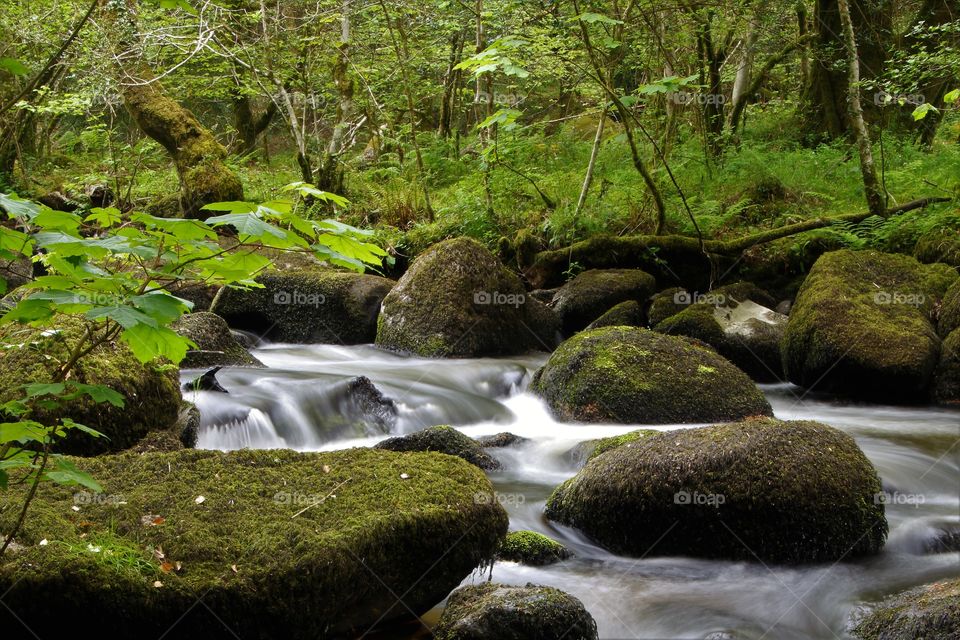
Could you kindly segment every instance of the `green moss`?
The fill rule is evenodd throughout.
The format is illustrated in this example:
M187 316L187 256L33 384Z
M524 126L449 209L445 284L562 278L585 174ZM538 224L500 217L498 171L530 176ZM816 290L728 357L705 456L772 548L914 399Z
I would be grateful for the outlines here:
M928 264L938 262L948 264L954 267L960 267L960 230L945 227L928 231L919 238L914 249L914 255L920 262Z
M381 277L319 268L311 269L300 268L286 271L271 271L258 276L256 280L263 288L247 289L224 288L211 306L211 311L223 317L232 327L254 331L279 342L308 343L358 344L374 342L381 301L396 283Z
M42 637L52 636L63 620L108 619L116 637L160 637L195 604L199 593L215 615L187 616L176 625L181 637L224 637L222 622L249 635L311 639L341 637L356 627L364 631L376 620L408 615L405 608L393 609L396 593L405 593L404 602L416 612L427 611L479 564L492 558L507 529L507 515L495 501L476 501L477 493L493 491L483 472L455 457L424 453L400 454L367 448L304 455L290 451L243 451L231 453L188 450L172 453L110 456L76 462L104 486L103 497L76 499L73 487L43 485L18 540L25 548L0 560L0 587L5 603ZM105 535L150 564L157 572L129 570L76 550ZM26 488L18 486L0 494L0 531L10 528Z
M500 463L484 451L478 442L450 426L446 425L439 425L409 435L391 438L377 443L374 448L400 452L428 451L443 453L461 458L485 470L495 470L501 467Z
M596 623L579 600L555 588L529 584L524 587L514 587L489 582L460 588L451 595L434 634L435 640L507 640L519 638L526 640L597 640Z
M941 356L934 378L934 391L933 396L936 401L942 403L960 403L960 328L954 330L942 343Z
M219 365L228 366L254 366L263 367L262 363L254 357L233 337L227 324L220 316L206 312L186 314L174 324L173 329L179 334L188 338L196 344L196 348L191 350L180 364L181 368L205 368Z
M655 327L668 318L684 310L689 304L687 301L690 294L680 287L676 287L659 292L652 297L648 314L649 326Z
M79 360L71 374L71 379L81 383L104 385L122 394L126 405L120 408L104 403L96 403L86 398L66 402L62 408L54 411L38 410L32 415L34 419L48 424L64 416L103 433L108 438L94 438L78 432L72 433L57 445L58 450L68 453L86 455L122 450L132 446L149 432L169 428L176 422L181 401L178 377L174 369L164 367L159 363L141 364L125 344L116 341L102 345ZM21 324L9 324L0 328L0 403L22 397L22 384L50 382L59 366L67 360L73 347L83 335L85 324L81 321L64 316L58 321L60 329L54 332L45 332Z
M843 250L827 254L820 258L805 281L791 313L782 345L785 370L790 380L804 387L890 402L924 401L939 354L939 342L930 320L931 314L957 276L956 271L945 265L922 265L908 256Z
M682 338L661 335L644 329L624 327L607 327L581 333L563 343L554 353L532 382L531 389L546 400L553 413L561 420L589 422L613 422L629 424L664 424L735 420L754 415L770 415L771 409L763 395L746 375L716 353ZM718 373L707 379L698 373L701 365L715 368Z
M642 429L627 433L622 435L605 438L594 441L589 441L593 444L592 449L587 457L588 461L606 452L625 445L629 445L642 439L659 433L658 431L650 429Z
M684 336L698 340L719 350L727 341L724 331L714 316L714 309L711 305L703 304L694 304L654 326L655 331L669 335Z
M471 239L459 238L437 244L421 254L383 302L376 343L386 348L431 357L465 357L514 354L533 349L542 349L545 337L540 335L544 321L517 276L508 270L483 246Z
M939 335L944 338L960 327L960 279L958 279L950 288L944 296L939 315L938 330Z
M914 589L893 597L882 603L859 623L853 631L854 635L864 640L893 640L903 638L921 638L925 640L953 640L960 636L960 580L955 579L939 582Z
M878 552L888 532L882 503L875 499L882 489L876 471L850 436L825 425L811 422L784 422L763 418L737 423L666 432L644 438L594 458L579 474L556 489L546 504L548 518L577 528L610 550L631 555L684 555L752 560L755 553L761 560L787 563L822 562Z
M628 300L614 306L601 316L589 324L588 329L592 329L609 326L634 326L638 327L646 324L646 319L644 314L642 305L636 300Z
M561 544L539 533L531 531L515 531L509 533L501 544L497 554L497 559L535 566L540 566L550 564L567 559L572 555L568 549Z
M568 336L585 328L592 322L616 305L629 300L646 301L655 291L655 278L643 271L635 269L607 269L585 271L559 289L553 300L553 306L560 319L562 331Z

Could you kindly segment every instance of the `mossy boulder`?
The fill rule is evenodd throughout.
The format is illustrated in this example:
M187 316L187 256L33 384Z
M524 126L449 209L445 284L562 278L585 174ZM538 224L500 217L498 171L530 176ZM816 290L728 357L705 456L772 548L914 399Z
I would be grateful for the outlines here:
M929 231L919 238L914 248L914 257L919 261L926 264L939 263L945 263L955 267L960 267L960 229L944 227Z
M580 443L567 452L567 456L577 467L581 467L594 458L606 452L621 446L629 446L633 443L643 438L658 434L660 432L652 429L640 429L616 436L585 441Z
M191 349L180 364L181 368L204 368L216 366L230 366L263 367L262 363L253 356L234 338L226 321L219 316L208 312L198 312L182 316L172 327L180 335L186 337L195 343L196 347Z
M558 640L597 640L597 624L578 599L555 588L530 584L523 587L489 583L462 587L450 595L446 607L434 632L434 640Z
M385 348L431 357L468 357L515 354L534 349L543 349L544 336L540 335L540 328L547 320L527 303L529 299L519 278L505 267L484 247L472 239L458 238L433 245L419 256L384 300L377 331L377 344Z
M643 311L643 306L637 300L629 300L616 305L588 325L587 330L609 326L633 326L638 327L646 324L646 317Z
M555 563L569 558L572 554L565 546L540 533L529 531L515 531L509 533L501 544L497 554L497 559L534 566L541 566Z
M393 281L377 276L318 269L266 272L255 279L263 287L250 289L225 288L219 293L210 310L224 318L231 327L251 331L275 341L295 343L363 344L373 342L376 334L376 324L381 302L394 285Z
M547 501L546 517L577 528L609 550L630 555L684 555L784 563L826 562L878 552L884 544L887 529L878 474L851 437L827 425L811 422L783 422L765 417L742 422L659 433L596 456L575 477L560 486Z
M671 424L738 420L750 416L771 414L770 405L748 376L713 351L682 338L663 335L645 329L624 327L609 327L583 332L564 342L535 375L530 388L545 400L556 417L565 421L622 423L627 424Z
M690 302L689 293L684 289L679 287L675 287L657 293L651 297L648 312L648 320L649 326L654 327L668 318L677 314L689 306Z
M62 402L60 409L48 410L37 408L32 415L33 419L48 424L65 417L103 433L106 438L95 438L75 430L57 444L57 451L78 455L93 455L128 449L150 432L166 430L176 423L182 399L176 370L159 362L142 364L124 343L117 340L101 345L80 359L72 370L70 378L77 382L108 387L124 396L124 407L115 407L108 403L96 403L86 397ZM83 322L64 316L58 322L58 329L42 330L19 324L10 324L0 327L0 342L4 347L0 352L0 403L22 397L22 385L51 382L59 364L67 360L72 349L85 330Z
M492 559L507 529L508 517L499 504L474 500L477 493L492 490L482 471L454 457L422 453L404 455L369 449L355 449L309 455L286 450L222 452L188 450L172 453L110 456L77 462L103 485L105 493L78 502L75 489L44 483L18 540L23 549L0 560L0 588L6 605L39 636L52 637L62 631L64 619L83 625L109 619L111 637L159 637L172 629L181 638L265 638L322 639L366 633L373 624L424 612L439 602L477 566ZM25 488L0 493L0 532L10 528Z
M627 300L645 301L655 292L655 281L654 277L639 269L597 269L583 272L560 288L553 299L553 307L561 320L561 327L565 335L570 335L585 328L592 322L616 305Z
M912 639L935 640L954 640L960 636L960 580L955 579L935 583L910 590L886 600L860 621L853 631L855 636L864 640L891 640Z
M948 290L944 296L939 315L938 332L941 337L946 337L955 330L960 327L960 279L958 279Z
M940 403L960 403L960 328L953 331L942 343L940 361L934 374L933 399Z
M500 463L484 451L481 445L476 441L450 426L439 425L411 434L387 439L376 444L374 448L400 452L438 452L459 457L485 470L495 470L501 467Z
M957 277L956 271L946 265L922 265L911 257L867 251L842 250L826 254L817 261L800 290L789 319L782 344L784 366L787 378L802 387L864 399L888 402L917 402L926 400L933 373L939 359L940 343L930 319L933 310Z

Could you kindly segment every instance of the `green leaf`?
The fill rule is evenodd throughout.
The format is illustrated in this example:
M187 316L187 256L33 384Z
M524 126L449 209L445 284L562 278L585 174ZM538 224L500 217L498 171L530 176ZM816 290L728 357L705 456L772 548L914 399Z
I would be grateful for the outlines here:
M35 383L22 386L28 398L35 398L46 395L58 396L64 392L65 388L65 383Z
M75 382L71 382L71 388L75 389L78 393L90 397L95 403L108 403L116 407L121 408L125 406L125 401L124 396L111 388L104 385L94 385Z
M14 442L25 444L29 442L44 442L47 437L47 428L39 422L31 421L21 421L19 422L12 422L0 423L0 444L6 444Z
M196 346L193 342L183 337L166 327L157 327L140 323L125 329L121 336L121 340L127 344L140 361L146 363L158 357L166 358L175 364L181 362L185 356L188 349Z
M20 199L13 194L6 194L0 193L0 207L6 211L10 217L21 217L31 221L43 208L39 204L29 201Z
M148 315L132 307L123 305L96 307L86 312L85 317L90 320L100 320L108 318L116 322L126 329L130 329L140 325L147 325L153 327L159 326L157 321Z
M254 213L257 209L257 205L253 203L241 201L231 201L229 202L219 202L208 204L202 207L203 210L216 211L241 214L246 213Z
M121 213L118 209L111 207L106 208L95 208L91 209L91 213L83 220L86 222L94 222L103 228L109 228L114 226L122 221Z
M578 19L588 24L596 24L598 23L612 25L618 25L623 24L623 21L611 18L605 15L591 12L585 12L573 19Z
M77 215L73 213L48 209L44 209L33 218L32 223L45 230L55 230L67 232L71 235L76 235L82 222L81 218Z
M136 308L162 324L168 324L176 320L193 308L193 303L164 292L156 292L132 297L131 301Z
M944 104L951 104L955 102L960 99L960 88L951 91L945 94L944 99Z
M44 474L46 478L58 484L65 485L80 485L98 493L104 491L92 476L80 470L71 461L59 456L52 458L54 466L53 470L48 471Z
M29 70L21 61L8 57L2 57L0 60L0 69L16 76L21 76L29 74Z

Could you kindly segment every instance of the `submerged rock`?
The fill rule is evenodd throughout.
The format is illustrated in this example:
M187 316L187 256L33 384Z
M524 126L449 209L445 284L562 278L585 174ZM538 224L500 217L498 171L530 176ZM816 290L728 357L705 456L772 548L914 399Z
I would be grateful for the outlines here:
M408 435L387 439L376 444L374 448L401 452L424 451L438 452L459 457L485 470L495 470L501 468L499 461L487 454L478 442L449 426L439 425Z
M533 531L515 531L509 533L501 544L497 554L499 560L515 562L533 566L541 566L555 563L569 558L573 555L566 547L544 535Z
M167 430L176 422L182 399L176 371L158 366L158 362L142 364L124 342L116 340L99 346L80 360L71 372L71 379L76 382L108 387L124 396L124 406L116 407L108 403L96 403L86 397L61 401L58 409L36 408L30 418L42 423L53 423L64 417L103 433L106 438L94 438L78 431L71 431L67 437L56 442L56 450L75 455L93 455L128 449L150 432ZM14 323L0 327L0 341L7 347L0 350L0 403L21 398L23 384L50 383L59 364L67 360L71 349L85 331L83 321L63 315L55 330L42 330Z
M376 332L376 323L381 303L395 283L383 277L317 268L276 272L267 272L255 279L263 288L244 289L224 288L214 301L210 311L223 317L231 327L251 331L275 341L297 343L361 344L373 342Z
M790 316L782 344L784 366L788 379L805 388L883 402L926 402L933 374L940 356L940 343L930 319L933 310L957 277L957 272L944 264L924 265L907 256L865 251L842 250L826 254L817 261L801 288Z
M217 373L223 368L220 365L205 372L201 375L190 381L186 382L183 386L183 391L205 391L229 394L228 390L222 386L216 377Z
M287 450L221 452L188 450L173 453L129 454L76 461L102 484L109 499L76 501L76 489L43 482L18 541L25 549L0 559L0 588L6 606L0 616L10 633L22 628L5 619L7 607L40 638L61 634L65 619L84 626L108 619L111 637L159 637L172 629L181 638L285 638L309 640L354 637L368 631L372 625L425 612L439 602L478 565L492 558L507 530L508 517L499 504L476 502L475 494L493 490L483 473L460 459L434 454L399 454L366 448L305 455ZM26 487L14 486L0 494L0 530L9 530ZM202 594L203 612L195 605Z
M549 309L527 294L519 278L505 267L484 247L472 239L459 238L435 244L420 255L384 301L378 325L376 344L386 348L431 357L467 357L516 354L531 350L541 350L553 347L556 321Z
M181 368L202 368L220 365L225 366L245 366L264 367L262 363L250 354L245 347L240 344L232 334L226 321L214 314L207 312L198 312L182 316L172 327L178 334L189 339L195 343L196 347L187 352L185 359L180 364Z
M434 633L434 640L559 640L597 640L596 623L578 599L555 588L530 584L524 587L509 586L495 583L461 587L450 595L445 610Z
M530 388L545 400L556 417L563 421L610 422L629 424L672 424L736 420L751 416L772 414L769 404L747 375L711 350L698 346L683 338L668 336L637 328L609 327L583 332L563 343L534 377Z
M330 440L345 437L375 436L390 433L396 426L399 413L395 402L380 391L368 377L361 376L336 385L331 391L329 413L323 417L317 428Z
M891 640L912 639L935 640L954 640L960 636L960 580L955 579L935 583L910 590L890 598L879 605L860 622L853 631L854 635L864 640Z
M764 418L736 423L666 432L646 437L596 456L573 478L557 488L546 504L547 518L577 528L609 550L630 555L681 555L787 563L827 562L879 552L888 534L880 485L875 469L850 436L829 426L812 422L785 422Z
M655 278L640 269L606 269L585 271L561 287L553 298L553 306L560 318L562 330L565 335L570 335L585 328L592 322L616 305L629 300L644 301L651 296L655 289Z

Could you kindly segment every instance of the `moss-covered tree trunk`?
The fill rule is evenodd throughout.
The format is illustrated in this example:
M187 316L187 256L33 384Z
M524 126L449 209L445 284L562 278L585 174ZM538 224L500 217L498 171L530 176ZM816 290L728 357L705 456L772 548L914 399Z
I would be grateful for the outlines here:
M853 130L848 110L848 75L844 59L845 46L837 0L816 0L813 20L816 37L809 81L804 91L803 104L804 127L809 138L819 140L850 136ZM883 72L892 38L892 0L851 0L850 9L860 57L860 78L863 83L878 77ZM863 96L864 115L868 122L875 121L879 113L879 106L871 94Z

